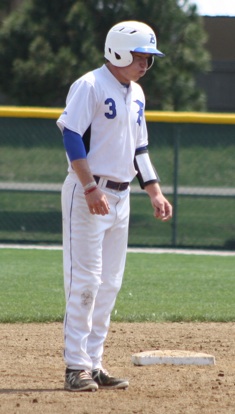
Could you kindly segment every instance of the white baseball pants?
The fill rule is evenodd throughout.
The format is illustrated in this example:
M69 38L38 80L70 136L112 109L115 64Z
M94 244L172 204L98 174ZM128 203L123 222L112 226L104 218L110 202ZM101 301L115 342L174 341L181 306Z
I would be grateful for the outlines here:
M104 216L90 214L84 195L82 187L78 180L74 178L74 174L68 174L62 189L63 240L64 288L65 286L66 309L64 321L64 358L68 368L90 370L102 367L103 346L107 335L110 322L110 315L114 306L117 295L121 287L125 264L128 237L129 215L129 189L122 191L118 191L102 188L109 202L110 212Z

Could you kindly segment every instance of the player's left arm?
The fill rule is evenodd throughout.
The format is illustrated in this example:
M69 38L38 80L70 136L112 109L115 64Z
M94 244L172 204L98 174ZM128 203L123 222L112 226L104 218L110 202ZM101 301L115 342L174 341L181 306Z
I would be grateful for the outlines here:
M150 198L154 211L154 216L159 219L163 221L169 220L172 216L172 206L162 193L159 182L161 181L156 170L153 166L150 159L148 152L147 145L136 149L134 164L137 171L137 177L139 181L141 188L145 190L148 194Z
M173 211L172 206L168 200L166 199L162 193L159 183L154 183L146 186L145 189L149 196L154 210L154 216L162 221L166 221L172 218Z

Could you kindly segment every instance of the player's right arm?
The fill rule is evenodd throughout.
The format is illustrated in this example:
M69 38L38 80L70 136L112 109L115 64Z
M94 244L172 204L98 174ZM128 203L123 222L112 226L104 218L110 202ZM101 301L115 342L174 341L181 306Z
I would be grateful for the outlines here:
M87 160L86 156L86 152L82 138L79 134L68 129L64 128L63 132L63 136L64 144L66 151L71 163L73 169L77 175L79 180L84 188L89 187L89 190L85 191L84 192L87 204L91 214L99 214L104 215L109 213L109 205L107 199L105 195L96 184L94 181L94 178L90 170ZM94 184L92 187L92 182Z

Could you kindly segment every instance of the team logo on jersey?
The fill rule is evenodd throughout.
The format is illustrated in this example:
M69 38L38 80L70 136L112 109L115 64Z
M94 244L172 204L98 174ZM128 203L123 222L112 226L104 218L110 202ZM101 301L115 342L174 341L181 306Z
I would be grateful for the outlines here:
M134 102L139 106L139 110L137 111L138 115L137 122L139 125L140 127L143 116L144 105L141 101L137 100L135 101Z

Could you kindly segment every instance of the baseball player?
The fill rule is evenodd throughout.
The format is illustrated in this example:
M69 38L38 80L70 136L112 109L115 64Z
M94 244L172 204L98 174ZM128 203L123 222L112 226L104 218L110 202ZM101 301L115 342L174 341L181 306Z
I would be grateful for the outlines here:
M68 173L62 189L63 241L63 257L66 306L64 321L64 329L65 389L72 391L94 391L100 388L114 389L127 388L129 384L127 379L117 378L109 374L102 364L103 349L110 322L110 316L122 283L127 248L129 217L129 184L137 174L140 185L149 195L155 217L165 221L172 217L172 207L161 192L158 175L151 163L148 153L148 138L144 113L145 107L145 97L141 87L136 83L153 64L154 56L165 56L157 48L156 36L151 28L144 23L133 21L124 21L112 27L108 32L105 43L105 63L102 67L85 74L72 84L67 97L65 110L56 122L62 133L68 161Z

